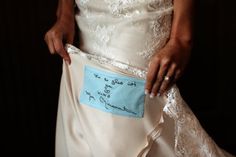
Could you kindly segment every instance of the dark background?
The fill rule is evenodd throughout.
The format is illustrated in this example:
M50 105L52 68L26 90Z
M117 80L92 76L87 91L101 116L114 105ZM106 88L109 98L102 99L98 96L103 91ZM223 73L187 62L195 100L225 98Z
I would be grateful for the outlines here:
M1 152L6 152L10 157L17 153L17 156L46 157L53 157L54 153L55 127L56 123L57 103L61 72L61 57L50 55L45 44L43 39L45 33L55 21L55 16L57 0L1 0L0 5L0 113L0 124L1 128L0 134ZM235 41L236 16L234 8L235 4L233 0L224 0L219 1L213 0L196 0L195 37L191 60L184 76L179 80L178 85L182 95L194 112L205 129L216 142L220 146L230 152L236 154L236 140L235 117L236 113L235 90L235 60L234 56L236 45Z

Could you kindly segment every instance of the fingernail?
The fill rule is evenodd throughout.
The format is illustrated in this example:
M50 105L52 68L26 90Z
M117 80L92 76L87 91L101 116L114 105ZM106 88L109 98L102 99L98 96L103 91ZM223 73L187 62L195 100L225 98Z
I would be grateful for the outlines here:
M146 89L145 91L145 95L149 94L149 90Z
M69 65L70 65L68 60L65 60L66 64Z
M154 96L154 93L151 93L150 96L151 99L154 98L155 94Z
M159 97L162 95L159 93L156 95Z

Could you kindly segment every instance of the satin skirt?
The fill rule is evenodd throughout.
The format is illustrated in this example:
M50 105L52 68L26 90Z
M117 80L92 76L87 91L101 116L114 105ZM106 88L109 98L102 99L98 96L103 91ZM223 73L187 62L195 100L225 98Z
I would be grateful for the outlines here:
M176 85L173 86L164 96L152 98L148 96L144 96L143 113L139 116L122 115L116 112L107 112L92 105L81 102L81 95L84 88L85 76L85 67L92 67L101 71L114 73L120 76L143 80L142 75L134 75L134 71L144 71L134 67L126 68L120 68L128 66L123 63L111 63L108 58L92 55L84 52L68 44L67 49L72 61L71 65L63 64L63 72L61 80L59 101L56 134L56 157L147 157L181 157L224 157L231 156L218 147L214 142L207 134L182 98ZM115 109L123 110L117 107Z

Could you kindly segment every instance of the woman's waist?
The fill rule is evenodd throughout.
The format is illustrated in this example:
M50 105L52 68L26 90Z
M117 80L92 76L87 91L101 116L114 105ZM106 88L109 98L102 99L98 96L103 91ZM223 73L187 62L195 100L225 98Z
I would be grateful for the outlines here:
M152 55L161 48L163 47L167 40L168 40L171 28L171 15L166 16L162 16L157 18L153 17L149 19L150 18L142 18L134 20L124 20L119 22L115 21L110 21L109 18L101 20L96 19L94 20L77 18L77 21L80 32L79 31L80 44L79 48L86 51L86 52L107 55L111 57L112 55L116 57L122 56L122 58L126 58L130 56L131 59L135 58L140 61L138 63L142 62L146 65Z

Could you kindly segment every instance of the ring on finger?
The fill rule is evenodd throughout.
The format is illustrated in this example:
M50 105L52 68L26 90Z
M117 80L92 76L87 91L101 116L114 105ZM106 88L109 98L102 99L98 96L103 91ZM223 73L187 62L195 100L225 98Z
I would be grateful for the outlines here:
M170 77L169 76L165 76L164 79L165 81L169 81L170 79Z

